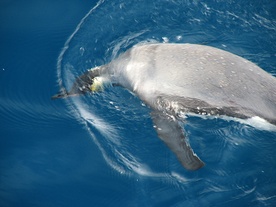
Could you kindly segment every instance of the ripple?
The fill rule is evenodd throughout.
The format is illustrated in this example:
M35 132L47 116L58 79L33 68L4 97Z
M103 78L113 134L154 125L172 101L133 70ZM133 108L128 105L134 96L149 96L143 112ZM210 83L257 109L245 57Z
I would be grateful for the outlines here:
M44 87L50 84L47 78L49 75L49 71L41 69L41 66L37 62L35 56L31 61L27 59L23 60L19 58L16 62L12 64L13 68L6 68L1 75L1 80L0 117L2 128L8 130L22 130L24 131L32 126L38 128L53 127L53 122L61 122L61 117L68 118L73 118L66 110L59 105L52 103L49 97L52 92L50 87ZM22 70L22 68L39 68L36 70Z

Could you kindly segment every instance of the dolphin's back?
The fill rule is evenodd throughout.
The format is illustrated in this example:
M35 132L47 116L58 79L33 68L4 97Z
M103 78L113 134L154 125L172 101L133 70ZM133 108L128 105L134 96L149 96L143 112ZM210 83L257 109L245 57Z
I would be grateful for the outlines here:
M137 93L143 100L153 107L156 107L156 100L160 95L170 97L179 97L183 100L189 99L202 100L208 105L212 107L233 108L237 109L236 113L244 114L245 117L259 116L276 125L276 78L269 74L253 63L245 59L231 53L218 49L212 47L192 44L148 44L134 47L112 62L110 66L115 74L118 82L122 85ZM198 107L195 103L195 108Z

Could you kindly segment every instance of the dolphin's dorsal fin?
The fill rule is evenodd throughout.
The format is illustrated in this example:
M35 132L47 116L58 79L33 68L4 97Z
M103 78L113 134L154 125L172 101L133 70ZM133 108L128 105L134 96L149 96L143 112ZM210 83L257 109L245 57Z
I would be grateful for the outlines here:
M158 111L153 111L151 114L152 119L156 128L156 130L160 139L165 142L168 147L174 152L180 162L186 169L191 170L196 170L204 166L204 164L199 158L193 151L187 141L182 128L176 119L175 120L171 117Z

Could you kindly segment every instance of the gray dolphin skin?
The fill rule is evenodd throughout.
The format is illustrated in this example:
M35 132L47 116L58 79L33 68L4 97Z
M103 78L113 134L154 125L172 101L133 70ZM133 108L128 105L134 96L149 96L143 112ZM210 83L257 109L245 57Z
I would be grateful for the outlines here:
M151 108L151 116L158 135L174 153L182 165L189 170L196 170L205 165L193 151L187 141L186 135L182 125L186 115L199 115L214 116L220 118L228 117L241 120L245 120L256 117L270 125L276 125L276 78L263 70L253 63L243 58L228 52L208 46L193 44L159 44L139 44L131 48L109 63L89 70L77 78L71 90L67 93L66 91L52 97L53 99L61 98L103 90L107 85L121 86L136 94L141 100Z

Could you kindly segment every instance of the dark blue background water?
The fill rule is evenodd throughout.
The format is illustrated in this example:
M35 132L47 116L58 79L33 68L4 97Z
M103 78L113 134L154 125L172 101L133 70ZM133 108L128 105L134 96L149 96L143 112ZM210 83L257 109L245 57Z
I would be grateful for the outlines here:
M70 75L76 76L88 68L108 62L122 51L141 41L191 43L206 44L227 50L253 61L270 73L276 75L276 4L272 1L153 1L101 1L97 8L91 9L98 3L95 1L0 1L0 162L0 206L243 206L276 206L275 154L276 138L275 132L261 131L240 123L216 119L204 120L191 117L185 127L189 135L191 146L207 165L197 172L187 172L163 143L156 136L149 114L149 109L142 104L139 99L123 89L115 88L108 89L106 93L74 99L51 101L50 97L60 89L58 82L62 81L64 87L69 87L72 81Z

